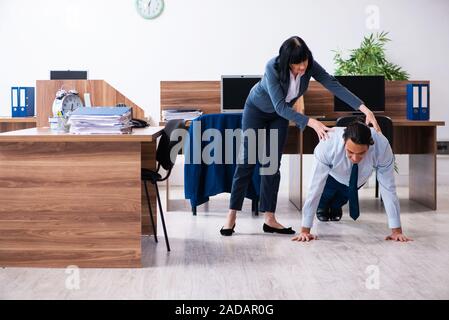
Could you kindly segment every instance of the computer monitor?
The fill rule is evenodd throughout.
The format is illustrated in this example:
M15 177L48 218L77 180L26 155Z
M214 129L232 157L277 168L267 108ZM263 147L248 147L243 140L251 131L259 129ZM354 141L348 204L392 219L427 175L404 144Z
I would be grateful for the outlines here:
M221 112L242 112L244 108L246 100L250 91L253 86L261 80L262 76L256 75L222 75L221 78Z
M376 112L381 112L385 111L385 76L335 76L336 79L345 87L355 95L360 98L371 111ZM347 104L335 96L334 99L334 112L357 112Z
M87 76L88 72L86 71L77 71L67 70L61 71L55 70L51 70L50 73L50 80L87 80L88 74Z

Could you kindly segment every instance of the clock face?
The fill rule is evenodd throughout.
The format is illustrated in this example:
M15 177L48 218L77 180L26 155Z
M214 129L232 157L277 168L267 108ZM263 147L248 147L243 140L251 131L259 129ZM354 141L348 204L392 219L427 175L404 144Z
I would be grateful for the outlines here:
M83 106L82 102L78 95L70 94L63 99L62 106L62 110L63 114L68 116L69 115L75 110L78 108Z
M143 18L148 19L153 19L159 16L162 12L164 8L164 0L135 0L136 6L136 8L138 12Z

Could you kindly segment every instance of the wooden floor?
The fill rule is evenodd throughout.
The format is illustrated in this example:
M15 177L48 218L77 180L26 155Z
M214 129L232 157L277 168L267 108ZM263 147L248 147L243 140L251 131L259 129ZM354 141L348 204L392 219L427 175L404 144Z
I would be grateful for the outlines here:
M67 282L73 284L73 274L63 269L48 269L12 268L0 269L0 299L449 299L449 187L439 187L439 211L430 211L407 200L407 189L400 189L403 226L407 234L416 240L410 244L383 241L388 232L385 215L378 201L374 200L374 189L361 189L362 215L357 222L350 221L346 210L342 222L317 223L315 229L321 240L309 243L290 242L290 236L270 235L262 233L263 218L251 216L248 202L237 222L235 235L231 237L221 237L218 232L226 212L228 194L213 199L207 210L200 208L197 217L192 216L186 203L182 200L174 204L176 211L170 212L166 216L172 251L167 253L162 233L157 245L152 238L145 237L143 244L144 269L79 269L79 289L65 286ZM279 196L278 217L281 222L298 229L301 215L290 205L285 191ZM366 284L373 284L372 280L378 278L379 288L369 289Z

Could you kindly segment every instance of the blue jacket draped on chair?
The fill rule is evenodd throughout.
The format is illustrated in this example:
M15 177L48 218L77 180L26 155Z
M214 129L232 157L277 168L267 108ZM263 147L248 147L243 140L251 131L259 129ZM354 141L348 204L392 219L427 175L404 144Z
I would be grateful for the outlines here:
M236 167L236 160L238 155L236 153L236 140L232 139L233 160L231 164L225 164L225 129L241 129L242 121L242 114L236 113L227 113L223 114L208 114L200 116L191 122L189 129L189 138L186 142L185 150L186 156L186 162L184 168L184 176L185 198L190 200L191 206L195 207L209 201L209 197L225 192L230 193L231 191L233 177ZM201 143L201 154L206 146L214 141L202 141L203 133L208 129L217 129L221 134L222 139L221 144L221 163L205 164L201 156L201 163L194 163L195 157L194 152L198 153L193 145ZM252 183L249 184L245 197L255 201L259 197L260 183L259 166L257 163L252 178ZM194 136L194 126L201 125L201 141L197 141ZM212 151L211 155L214 155Z

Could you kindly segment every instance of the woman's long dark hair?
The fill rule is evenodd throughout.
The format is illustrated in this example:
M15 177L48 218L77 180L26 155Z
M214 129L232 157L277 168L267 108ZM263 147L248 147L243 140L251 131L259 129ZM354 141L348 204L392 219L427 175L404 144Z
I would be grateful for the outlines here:
M279 50L279 55L276 60L276 68L279 73L279 76L281 84L284 85L288 84L290 79L290 64L297 64L308 60L308 66L306 72L307 72L312 68L313 64L313 57L312 53L304 41L304 40L297 36L293 36L286 40L281 46Z

